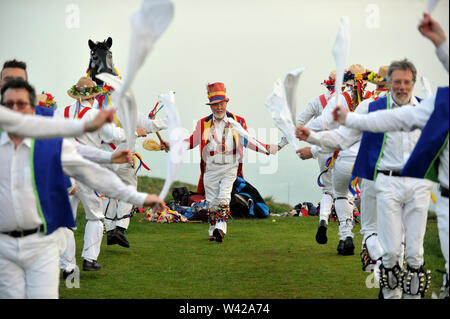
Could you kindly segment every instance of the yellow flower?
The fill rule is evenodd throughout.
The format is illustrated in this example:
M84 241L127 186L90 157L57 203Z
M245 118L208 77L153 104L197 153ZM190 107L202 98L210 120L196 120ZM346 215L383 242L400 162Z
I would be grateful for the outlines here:
M358 73L355 75L355 80L358 81L362 81L363 79L363 78L362 74Z

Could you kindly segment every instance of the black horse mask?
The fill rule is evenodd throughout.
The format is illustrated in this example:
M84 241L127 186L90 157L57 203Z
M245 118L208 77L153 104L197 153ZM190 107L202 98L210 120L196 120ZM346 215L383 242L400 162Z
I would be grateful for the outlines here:
M90 54L91 58L89 64L90 76L98 85L102 85L104 83L100 79L96 78L96 75L102 73L107 73L114 74L114 68L112 58L112 53L109 49L111 48L112 44L112 38L108 37L105 41L95 43L89 39L88 44L91 51Z

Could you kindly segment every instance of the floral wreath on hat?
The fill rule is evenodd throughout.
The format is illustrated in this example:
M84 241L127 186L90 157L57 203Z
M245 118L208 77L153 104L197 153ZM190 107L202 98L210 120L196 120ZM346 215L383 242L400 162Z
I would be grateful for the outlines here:
M43 90L41 94L46 95L46 100L44 101L39 101L38 105L44 107L49 108L55 110L57 106L55 99L54 101L54 96L49 93L48 93L44 91Z
M333 91L334 91L335 83L335 78L329 77L329 78L325 80L320 84L325 86L326 86L326 87L330 92Z
M99 86L88 88L80 90L77 89L77 85L73 85L70 90L73 95L75 96L79 96L79 97L91 95L97 93L101 93L103 92L103 88Z
M371 72L371 73L367 75L367 78L369 82L374 83L372 82L377 82L381 83L383 82L387 82L387 78L381 76L375 72Z
M356 82L361 81L367 81L368 79L369 74L374 73L369 71L364 73L357 73L355 74L350 71L346 71L348 72L344 73L344 77L343 81L346 82L353 80Z

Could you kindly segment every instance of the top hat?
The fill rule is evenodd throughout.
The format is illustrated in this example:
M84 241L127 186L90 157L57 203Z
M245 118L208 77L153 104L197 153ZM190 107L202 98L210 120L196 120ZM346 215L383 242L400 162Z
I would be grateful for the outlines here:
M205 104L210 105L211 105L222 102L223 101L228 102L229 100L230 99L226 97L226 89L224 83L218 82L214 82L216 83L208 83L207 88L207 92L209 101L210 102Z

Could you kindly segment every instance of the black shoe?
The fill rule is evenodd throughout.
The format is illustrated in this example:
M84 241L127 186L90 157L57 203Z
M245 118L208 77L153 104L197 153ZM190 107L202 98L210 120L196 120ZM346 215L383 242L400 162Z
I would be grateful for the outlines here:
M94 260L95 261L89 261L85 259L84 258L83 265L83 270L86 271L97 271L102 269L102 265L98 263L98 262Z
M68 277L68 276L74 273L75 269L74 269L70 271L67 271L63 270L62 276L65 281Z
M344 249L344 240L340 240L337 247L338 254L343 255Z
M344 242L343 256L344 255L354 255L354 244L353 239L351 236L347 236Z
M120 227L116 227L116 231L114 237L118 245L123 246L121 247L129 248L130 246L129 242L125 234L125 228Z
M219 229L215 229L213 232L213 234L217 242L222 242L225 235L224 235L223 231Z
M215 239L215 236L209 236L208 240L211 241L215 241L216 237Z
M325 220L321 220L316 234L316 239L317 243L322 244L326 244L327 242L327 238L326 234L327 230L327 224Z
M113 230L107 231L107 245L112 245L117 244L117 242L115 234L116 232L114 228Z

